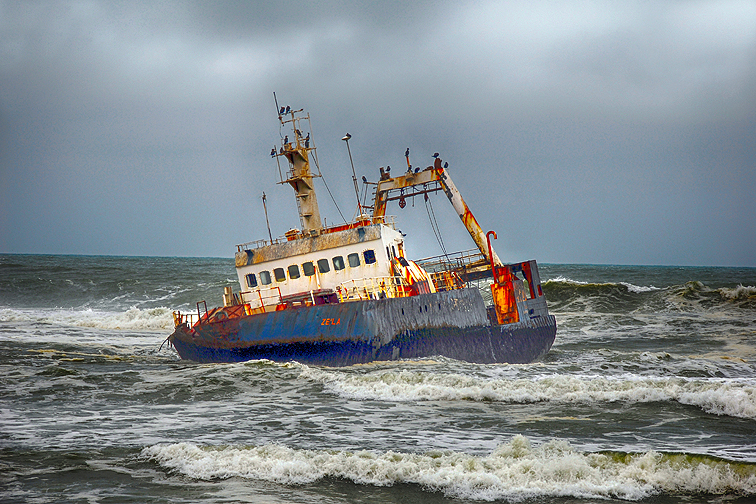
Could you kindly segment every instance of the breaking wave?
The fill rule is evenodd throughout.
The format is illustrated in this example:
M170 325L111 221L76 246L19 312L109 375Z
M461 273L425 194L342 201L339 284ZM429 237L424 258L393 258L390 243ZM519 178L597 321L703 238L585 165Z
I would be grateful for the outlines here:
M143 309L132 307L122 312L105 312L91 309L77 310L41 310L0 308L0 322L35 323L102 329L160 331L173 329L172 310L165 307Z
M621 402L630 403L673 402L698 407L710 414L750 419L756 419L756 384L751 380L744 380L665 377L655 378L632 375L618 377L562 375L558 374L526 379L487 379L468 375L389 370L360 374L318 369L304 366L301 377L323 384L328 391L348 399L396 401L461 401L495 401L515 403L529 403L544 402L567 403Z
M625 282L592 283L579 281L560 276L542 283L551 309L562 311L578 311L587 310L599 312L666 311L683 311L708 310L729 307L741 309L756 310L756 287L740 285L731 288L725 287L713 288L699 281L689 281L684 284L665 287L656 287L652 285L640 286Z
M381 453L370 451L312 450L295 449L275 444L246 447L199 446L191 443L161 444L142 449L142 457L189 477L202 480L225 479L234 477L268 481L286 485L304 485L328 478L340 478L364 485L387 486L398 484L417 484L430 491L441 492L450 497L488 501L503 499L516 501L540 497L614 498L637 500L659 494L756 494L756 465L691 454L670 454L651 451L643 453L581 452L565 441L551 441L535 447L526 437L517 434L509 443L501 444L489 455L477 456L451 451L432 451L420 454L389 451Z
M723 288L717 289L723 298L733 301L753 300L756 296L756 287L752 286L747 286L739 285L734 288Z

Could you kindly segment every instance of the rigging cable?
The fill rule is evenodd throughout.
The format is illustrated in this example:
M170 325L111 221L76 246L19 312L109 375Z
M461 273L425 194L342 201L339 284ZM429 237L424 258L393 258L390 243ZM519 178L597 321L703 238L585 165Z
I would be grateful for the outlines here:
M317 149L313 147L312 152L313 150L315 164L318 171L318 176L322 179L327 191L333 202L338 212L345 224L347 223L327 184L324 177L321 172L319 165L318 157L317 153ZM308 118L309 133L311 137L312 144L314 145L314 137L312 125L308 113L307 120Z
M447 253L435 215L430 199L426 193L424 196L426 210L428 214L431 226L438 242L445 257L450 260Z
M316 149L313 149L314 153L314 158L315 164L318 170L318 175L322 180L332 201L338 212L345 224L348 224L330 190L324 177L321 172L318 161ZM310 133L312 134L312 130Z

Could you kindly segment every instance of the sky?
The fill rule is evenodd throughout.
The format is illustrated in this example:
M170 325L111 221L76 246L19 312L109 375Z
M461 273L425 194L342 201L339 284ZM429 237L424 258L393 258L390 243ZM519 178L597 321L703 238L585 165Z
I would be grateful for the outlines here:
M237 244L268 237L261 195L266 192L271 231L275 237L300 224L291 187L278 184L278 167L268 153L282 138L274 101L308 112L322 177L316 181L321 214L329 224L339 222L354 217L356 204L344 134L348 133L357 177L377 181L379 167L390 165L400 172L408 146L413 166L427 167L437 151L483 229L498 232L494 246L503 261L537 260L542 263L756 266L756 3L752 1L451 1L317 2L107 1L51 2L0 0L0 253L233 257ZM432 208L447 252L475 247L442 193L435 194L428 209L421 197L401 209L393 202L388 210L404 233L409 255L420 258L442 253L428 214Z

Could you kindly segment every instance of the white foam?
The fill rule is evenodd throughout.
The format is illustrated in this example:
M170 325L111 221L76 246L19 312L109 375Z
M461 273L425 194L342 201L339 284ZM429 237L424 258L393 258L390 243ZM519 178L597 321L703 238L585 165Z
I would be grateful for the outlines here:
M756 419L756 382L752 380L710 378L642 377L635 375L608 377L597 375L566 375L556 374L527 379L490 379L466 375L424 372L388 370L359 374L304 367L301 377L325 384L326 389L346 398L394 401L443 400L488 400L521 403L541 402L576 403L608 402L619 401L633 403L672 401L697 406L711 414Z
M654 286L638 286L630 283L624 282L619 283L627 288L629 292L636 293L642 293L655 291L662 290Z
M418 484L432 491L440 491L450 497L490 501L498 499L519 500L537 497L615 498L636 500L660 493L756 494L756 467L751 464L728 462L706 457L682 455L664 455L653 451L634 455L579 452L565 441L552 441L535 447L523 436L518 435L485 457L450 451L435 451L422 454L394 452L375 453L370 451L299 450L279 445L268 445L257 447L214 447L183 443L151 446L141 451L143 456L192 478L206 480L235 477L268 481L288 485L308 484L327 477L341 478L365 485L388 486L400 483Z
M719 291L722 297L731 300L745 300L756 297L756 287L752 286L744 286L741 284L734 288L720 288Z
M640 286L625 282L614 283L608 282L589 282L576 280L566 277L560 275L555 278L547 280L549 282L569 284L582 285L610 286L621 285L627 288L629 292L636 293L642 293L661 290L661 289L652 285L648 286Z
M545 282L564 283L569 283L581 285L589 285L590 283L589 282L574 280L560 275L556 277L548 280Z
M145 309L141 309L133 307L124 312L117 313L85 312L85 316L74 315L70 320L73 325L88 327L107 329L159 330L169 330L173 328L172 310L164 307Z
M33 318L30 313L27 313L21 310L12 309L8 308L2 308L0 311L0 322L29 322L33 320Z
M164 307L141 309L132 307L123 312L108 312L90 309L69 310L59 309L42 309L38 310L5 308L0 310L0 322L36 322L64 326L83 327L103 329L154 330L171 330L173 327L172 310Z

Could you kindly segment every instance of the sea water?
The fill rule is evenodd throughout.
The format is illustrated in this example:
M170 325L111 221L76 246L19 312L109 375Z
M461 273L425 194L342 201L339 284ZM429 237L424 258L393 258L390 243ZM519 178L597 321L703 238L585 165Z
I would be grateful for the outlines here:
M0 255L0 502L264 502L268 503L429 502L546 502L567 503L632 501L654 503L754 502L756 490L756 269L562 265L540 265L548 305L558 322L556 343L543 361L526 365L479 365L438 357L335 368L257 361L235 364L199 364L181 360L164 341L173 328L171 310L196 311L196 301L220 305L223 287L237 284L232 259Z

